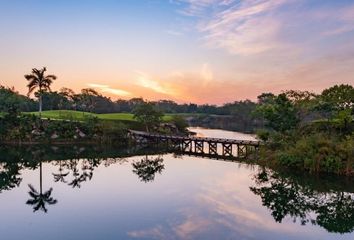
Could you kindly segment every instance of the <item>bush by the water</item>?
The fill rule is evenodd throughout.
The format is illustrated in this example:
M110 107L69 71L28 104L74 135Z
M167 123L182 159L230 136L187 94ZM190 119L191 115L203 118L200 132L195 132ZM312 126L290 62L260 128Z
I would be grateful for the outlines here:
M264 117L266 129L260 130L257 137L266 142L261 150L261 161L268 165L279 167L286 167L292 169L298 169L313 172L327 172L346 175L354 175L354 88L350 85L338 85L326 89L319 95L307 92L295 91L288 91L278 95L270 94L264 94L259 97L260 103L256 113Z
M311 132L307 126L307 131L294 131L286 135L282 135L278 133L268 133L269 140L261 151L261 161L272 166L277 167L281 166L293 169L303 169L312 172L327 172L345 175L354 175L354 134L344 135L334 133L334 131L319 131ZM262 132L261 136L265 136L265 132Z

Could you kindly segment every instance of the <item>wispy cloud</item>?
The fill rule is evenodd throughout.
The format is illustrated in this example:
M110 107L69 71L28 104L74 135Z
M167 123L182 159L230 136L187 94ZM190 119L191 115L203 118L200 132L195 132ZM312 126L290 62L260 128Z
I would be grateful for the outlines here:
M104 93L108 93L113 94L119 96L124 96L122 97L129 96L132 94L130 92L120 89L115 88L111 88L109 85L105 85L94 83L88 83L87 85Z
M212 0L204 0L200 1L194 0L180 0L188 5L184 9L184 13L198 18L198 30L203 34L203 38L206 46L214 48L222 48L226 49L231 53L245 55L260 53L273 48L280 43L275 39L280 28L280 22L276 20L272 17L272 13L282 6L292 1L280 0L246 0L242 1L226 0L222 1Z
M138 75L137 79L136 84L145 88L150 89L158 93L166 94L169 95L173 95L173 90L170 88L165 86L159 81L151 79L151 77L147 75L147 74L140 71L136 71L136 72Z
M171 2L173 3L188 4L186 5L188 6L178 10L179 14L180 13L187 16L202 16L207 8L214 4L218 3L219 2L224 2L221 0L175 0Z
M314 1L311 7L307 1L301 0L245 0L241 1L231 0L179 0L181 4L179 11L186 15L194 17L197 23L197 29L202 35L203 44L209 48L219 48L227 50L231 54L246 56L258 54L274 50L273 53L278 54L282 51L290 50L293 48L299 48L309 42L315 45L314 41L324 41L326 36L331 36L354 31L354 4L330 4L329 7L320 1ZM299 41L302 35L305 41ZM320 40L318 36L323 36Z

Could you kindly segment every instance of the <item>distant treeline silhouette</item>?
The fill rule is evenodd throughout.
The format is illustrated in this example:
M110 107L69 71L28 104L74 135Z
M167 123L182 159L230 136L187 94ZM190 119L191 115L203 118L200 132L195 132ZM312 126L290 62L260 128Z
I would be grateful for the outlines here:
M133 98L129 100L118 99L114 101L114 100L99 93L95 90L91 88L82 89L80 93L76 93L72 90L64 87L58 91L46 91L42 93L43 110L74 110L91 112L96 113L104 113L131 112L138 105L146 101L142 98ZM200 105L192 103L184 104L179 104L170 100L161 100L157 101L152 101L160 110L166 113L199 113L223 115L230 115L244 111L248 112L255 109L256 103L249 100L240 101L236 101L232 103L227 103L221 106L209 104L204 104ZM19 94L13 87L11 88L0 85L0 100L2 104L0 107L0 111L6 112L9 107L17 106L20 111L38 111L38 100Z

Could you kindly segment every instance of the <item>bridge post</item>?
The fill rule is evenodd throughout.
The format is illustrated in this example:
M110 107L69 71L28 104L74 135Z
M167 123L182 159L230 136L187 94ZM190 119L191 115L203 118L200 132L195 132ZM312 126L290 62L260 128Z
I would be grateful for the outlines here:
M195 149L195 153L204 153L204 141L202 140L194 140Z
M192 141L189 139L183 139L182 142L182 151L191 152L192 150Z
M247 151L247 147L246 145L242 145L238 144L237 147L238 145L238 157L241 158L247 157L248 153Z
M232 156L232 143L224 143L222 144L223 150L223 155L226 156Z
M213 155L217 155L217 142L209 142L211 141L208 142L209 146L209 154Z

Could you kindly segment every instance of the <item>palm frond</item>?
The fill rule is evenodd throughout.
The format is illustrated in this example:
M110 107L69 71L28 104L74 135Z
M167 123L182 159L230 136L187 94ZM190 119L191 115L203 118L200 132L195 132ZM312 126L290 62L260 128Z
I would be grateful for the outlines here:
M38 200L36 199L29 199L31 200L27 200L26 203L28 205L34 205L38 203Z
M31 192L38 194L37 190L30 184L28 184L29 188L30 188Z
M32 73L38 77L41 75L40 70L39 70L35 68L33 68L32 71Z
M29 90L27 94L28 96L35 90L36 86L32 86L34 87L30 87Z
M57 79L57 76L53 75L48 75L44 78L48 79L55 80Z
M28 74L23 76L29 81L31 81L38 78L34 75L32 74Z

